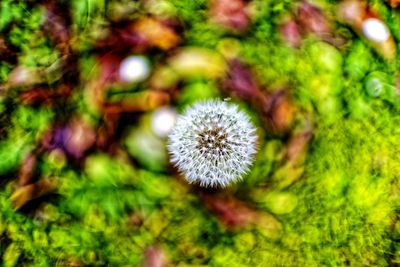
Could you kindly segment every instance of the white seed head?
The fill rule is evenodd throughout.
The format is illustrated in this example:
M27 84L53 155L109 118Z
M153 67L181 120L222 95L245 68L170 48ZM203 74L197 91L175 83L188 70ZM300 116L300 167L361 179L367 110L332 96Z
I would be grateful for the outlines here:
M171 156L171 160L183 175L189 183L198 183L202 186L208 187L217 186L224 187L235 181L239 180L249 170L256 152L256 140L257 142L256 130L249 120L245 113L239 111L236 105L227 103L222 101L210 100L209 101L199 102L190 107L183 115L178 116L177 122L169 135L168 144L168 149Z

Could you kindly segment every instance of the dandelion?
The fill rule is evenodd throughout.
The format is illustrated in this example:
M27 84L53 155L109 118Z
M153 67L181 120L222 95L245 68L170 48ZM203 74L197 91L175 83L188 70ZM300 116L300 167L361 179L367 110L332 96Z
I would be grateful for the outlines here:
M208 187L219 186L224 187L235 181L241 179L244 174L248 172L254 158L256 151L256 139L255 128L250 122L246 114L238 110L237 106L221 101L215 101L211 100L197 103L191 107L182 115L178 117L176 124L169 136L168 145L168 149L171 156L171 160L183 175L189 183L198 183L202 186Z

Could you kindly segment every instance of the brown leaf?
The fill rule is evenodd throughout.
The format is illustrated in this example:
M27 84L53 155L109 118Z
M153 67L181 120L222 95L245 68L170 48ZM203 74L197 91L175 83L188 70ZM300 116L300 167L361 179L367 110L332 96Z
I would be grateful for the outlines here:
M182 41L178 34L179 24L172 19L165 19L149 16L142 16L135 20L131 21L128 20L116 22L112 24L109 30L109 34L107 37L97 41L96 50L101 51L101 53L110 53L108 52L123 54L132 53L145 53L152 48L158 48L162 50L169 50L177 46Z
M53 2L48 0L45 5L47 13L46 19L43 26L44 31L48 33L48 35L52 40L59 48L63 54L70 54L70 41L71 37L70 24L70 20L69 11L66 6L60 3Z
M274 133L278 133L278 134L287 132L290 128L294 120L296 108L295 107L286 90L278 90L271 93L268 97L267 102L263 103L262 111L264 115L263 117L266 124L267 128L271 129Z
M143 53L147 51L151 46L147 40L142 36L132 30L133 21L125 21L120 23L112 25L108 30L109 34L101 39L97 40L96 45L96 51L100 52L100 54L108 53L112 52L113 53L125 54L134 52L135 53Z
M55 89L51 88L39 88L41 87L25 90L20 94L19 98L22 104L27 105L40 105L42 104L50 106L54 105L58 101L69 98L71 95L71 87L67 85L62 85Z
M137 33L140 37L147 41L152 47L156 47L163 50L169 50L174 47L178 45L180 41L180 38L173 28L166 23L164 23L160 20L153 17L143 17L134 22L132 28L133 32Z
M32 200L53 192L56 189L57 185L55 178L45 178L47 179L42 179L37 182L36 183L24 186L17 189L15 191L10 198L14 205L15 209L19 209Z
M38 69L27 68L22 66L16 66L12 71L9 76L8 83L8 85L12 87L15 86L32 86L39 83L43 83L44 81L43 77L41 77L40 72Z
M133 96L124 98L125 99L118 102L106 103L104 105L104 113L108 114L111 113L137 112L143 112L152 110L158 107L166 105L170 102L170 98L169 94L163 91L157 91L146 91L138 93Z
M387 0L387 1L392 8L396 8L400 6L400 0Z
M17 62L17 57L18 55L16 51L13 51L12 47L8 44L4 38L0 37L0 60L3 61L5 61L14 64Z

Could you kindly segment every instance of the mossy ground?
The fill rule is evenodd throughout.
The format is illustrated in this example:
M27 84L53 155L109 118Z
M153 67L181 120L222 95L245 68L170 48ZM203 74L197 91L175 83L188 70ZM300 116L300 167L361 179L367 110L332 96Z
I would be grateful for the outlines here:
M240 59L250 65L260 83L272 90L283 85L288 87L298 109L313 120L313 137L299 176L295 169L280 167L280 153L287 140L262 128L259 115L251 106L237 100L249 113L259 128L261 138L258 156L252 170L245 179L226 190L257 210L270 215L270 223L277 226L266 232L263 224L237 229L227 228L207 209L199 196L200 189L185 184L168 166L164 140L147 134L150 112L135 114L120 142L135 161L129 161L106 152L95 151L87 156L84 165L59 158L50 153L41 154L36 172L41 177L57 177L57 191L17 211L10 199L25 154L35 148L41 137L58 119L71 113L85 114L95 125L101 116L82 97L86 84L96 72L95 57L91 51L96 35L119 8L130 3L132 14L143 12L141 2L127 1L76 0L63 3L71 10L73 46L78 57L81 80L66 106L27 106L18 101L18 89L0 95L0 256L3 266L137 266L146 261L146 248L155 245L161 247L172 265L191 266L396 266L400 264L400 227L398 219L400 180L400 131L399 98L395 84L399 57L387 62L345 24L335 23L335 29L349 39L345 47L339 49L311 35L304 39L300 49L288 47L281 39L278 31L280 19L291 12L296 3L291 1L252 0L256 11L248 31L240 35L227 33L207 20L207 2L202 0L163 0L163 7L185 25L182 46L199 46L219 51L221 42L237 40ZM60 56L60 52L43 32L42 24L46 13L41 2L3 0L0 4L0 35L18 53L17 60L0 61L0 80L4 85L9 81L11 72L17 65L49 69ZM184 81L174 105L179 110L201 98L222 97L216 81L204 77ZM400 13L380 1L368 1L386 22L396 42L400 41ZM372 72L381 75L387 87L375 96L368 91L368 78ZM328 15L334 18L336 1L317 2ZM60 76L50 71L45 75L48 84L56 84ZM150 138L156 149L142 145L141 138ZM150 56L156 67L159 55Z

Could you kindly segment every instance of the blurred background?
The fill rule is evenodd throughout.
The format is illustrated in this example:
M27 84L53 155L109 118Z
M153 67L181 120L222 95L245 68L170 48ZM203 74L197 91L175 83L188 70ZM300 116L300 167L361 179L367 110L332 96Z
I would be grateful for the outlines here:
M400 0L345 1L239 0L39 0L1 0L0 5L0 262L4 266L400 266L399 180L400 86L398 44L400 40ZM195 102L206 99L217 99L236 104L246 113L257 128L258 152L251 170L241 181L226 188L204 188L188 183L171 163L166 148L167 138L179 114Z

